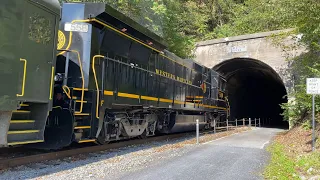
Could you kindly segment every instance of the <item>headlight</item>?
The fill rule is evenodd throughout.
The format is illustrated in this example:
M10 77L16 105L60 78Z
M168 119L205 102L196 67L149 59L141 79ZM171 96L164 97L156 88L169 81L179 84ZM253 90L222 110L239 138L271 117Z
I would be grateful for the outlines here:
M54 80L54 81L58 81L58 75L55 75Z
M63 81L63 75L59 73L56 75L55 74L54 81L58 82L56 81Z

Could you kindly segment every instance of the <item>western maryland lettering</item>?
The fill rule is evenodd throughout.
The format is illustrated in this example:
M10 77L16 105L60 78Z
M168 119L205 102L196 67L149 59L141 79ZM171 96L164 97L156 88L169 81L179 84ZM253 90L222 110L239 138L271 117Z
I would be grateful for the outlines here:
M189 84L193 84L192 83L191 81L175 75L158 69L156 69L156 74L158 74L162 76L164 76L168 78L173 79L177 81Z

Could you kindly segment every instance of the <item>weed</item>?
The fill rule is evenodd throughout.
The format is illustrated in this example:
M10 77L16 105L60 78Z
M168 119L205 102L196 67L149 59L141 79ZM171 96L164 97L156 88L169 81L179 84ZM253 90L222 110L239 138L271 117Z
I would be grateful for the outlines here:
M279 180L294 179L299 179L299 177L295 172L295 161L288 157L284 152L284 146L276 142L272 144L266 149L271 153L271 160L270 164L266 167L264 174L265 179L275 179Z

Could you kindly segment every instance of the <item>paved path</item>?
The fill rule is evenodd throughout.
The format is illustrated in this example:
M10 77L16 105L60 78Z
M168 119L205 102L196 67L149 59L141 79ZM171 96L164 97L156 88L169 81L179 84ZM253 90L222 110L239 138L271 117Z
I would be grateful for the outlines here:
M159 180L204 180L206 179L211 180L215 179L220 180L236 180L243 179L247 180L254 179L263 179L261 173L269 158L265 148L265 146L276 133L282 130L277 129L258 128L254 130L230 136L204 144L182 156L173 158L168 161L157 164L154 166L123 175L120 179Z

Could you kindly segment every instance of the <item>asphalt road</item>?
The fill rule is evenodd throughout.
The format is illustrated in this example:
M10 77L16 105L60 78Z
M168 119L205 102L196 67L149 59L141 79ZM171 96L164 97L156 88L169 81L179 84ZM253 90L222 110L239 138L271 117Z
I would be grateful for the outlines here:
M168 161L162 162L151 167L123 175L120 179L157 180L204 180L208 179L227 180L243 179L247 180L256 179L263 179L261 175L263 168L268 163L269 156L265 149L265 147L273 136L282 130L276 129L258 128L254 130L234 135L203 144L182 156L176 157Z

